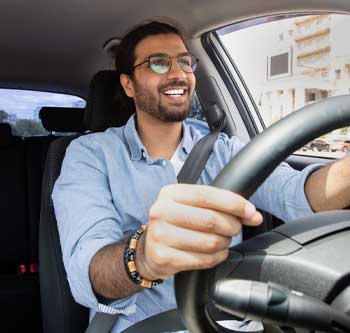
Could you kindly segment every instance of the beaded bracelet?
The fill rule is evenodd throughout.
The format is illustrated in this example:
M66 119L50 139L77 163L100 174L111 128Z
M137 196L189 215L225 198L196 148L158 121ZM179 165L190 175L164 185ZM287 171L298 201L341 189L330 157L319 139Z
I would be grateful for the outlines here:
M139 274L136 269L136 250L138 241L143 232L147 229L147 225L141 225L134 234L132 234L127 243L124 253L124 263L125 269L130 279L136 284L146 288L150 288L157 285L162 283L164 281L160 279L154 280L150 280L146 279Z

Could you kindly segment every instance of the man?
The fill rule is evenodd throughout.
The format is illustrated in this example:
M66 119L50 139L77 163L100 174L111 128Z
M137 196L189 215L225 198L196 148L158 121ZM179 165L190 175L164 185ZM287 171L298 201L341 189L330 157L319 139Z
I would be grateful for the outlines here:
M112 332L119 332L136 322L158 313L176 307L173 286L173 275L180 271L213 267L227 258L229 246L241 242L241 225L259 225L263 219L253 204L236 194L204 185L177 185L176 175L194 145L208 130L201 123L187 120L195 85L194 71L196 60L188 51L179 32L171 26L156 22L150 22L129 32L120 44L116 59L125 106L134 107L135 113L124 127L109 129L103 133L87 135L72 142L67 151L60 176L55 185L53 198L60 235L64 261L72 293L76 301L96 311L120 313ZM343 208L349 205L350 183L350 159L343 159L326 167L310 166L299 172L282 163L250 199L255 205L287 221L321 210ZM239 139L220 134L200 180L200 184L209 184L221 170L243 146ZM143 224L148 225L147 229L136 230ZM130 234L135 239L128 241Z

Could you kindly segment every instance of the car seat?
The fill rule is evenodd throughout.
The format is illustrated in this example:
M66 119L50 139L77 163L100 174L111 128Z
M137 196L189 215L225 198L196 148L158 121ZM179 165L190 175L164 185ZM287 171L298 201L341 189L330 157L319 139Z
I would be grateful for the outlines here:
M62 257L58 231L51 195L55 182L60 173L62 163L66 149L72 140L79 136L75 135L57 139L51 144L47 156L43 181L40 224L39 245L39 267L43 325L43 333L76 333L85 332L88 325L89 310L75 302L72 296L67 279ZM118 127L124 125L132 114L122 112L116 102L117 85L118 79L116 71L99 71L93 78L90 84L88 97L84 120L86 128L92 132L103 131L109 127Z

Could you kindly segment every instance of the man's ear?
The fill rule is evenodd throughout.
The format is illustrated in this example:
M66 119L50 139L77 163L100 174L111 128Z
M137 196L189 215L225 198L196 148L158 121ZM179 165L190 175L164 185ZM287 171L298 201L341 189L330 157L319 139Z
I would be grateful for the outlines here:
M125 74L121 74L120 77L120 82L124 90L126 95L129 97L133 98L134 96L134 89L133 82L129 75Z

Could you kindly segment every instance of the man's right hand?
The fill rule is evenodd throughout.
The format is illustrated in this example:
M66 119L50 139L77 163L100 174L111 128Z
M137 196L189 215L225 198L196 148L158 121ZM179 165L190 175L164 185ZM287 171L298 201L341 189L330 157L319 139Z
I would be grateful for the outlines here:
M150 280L161 279L165 280L179 271L212 268L227 258L232 237L240 233L243 224L253 226L262 223L262 216L249 201L235 193L210 186L200 185L175 184L163 187L157 199L152 206L149 213L149 222L147 230L140 238L137 250L137 269L142 276Z

